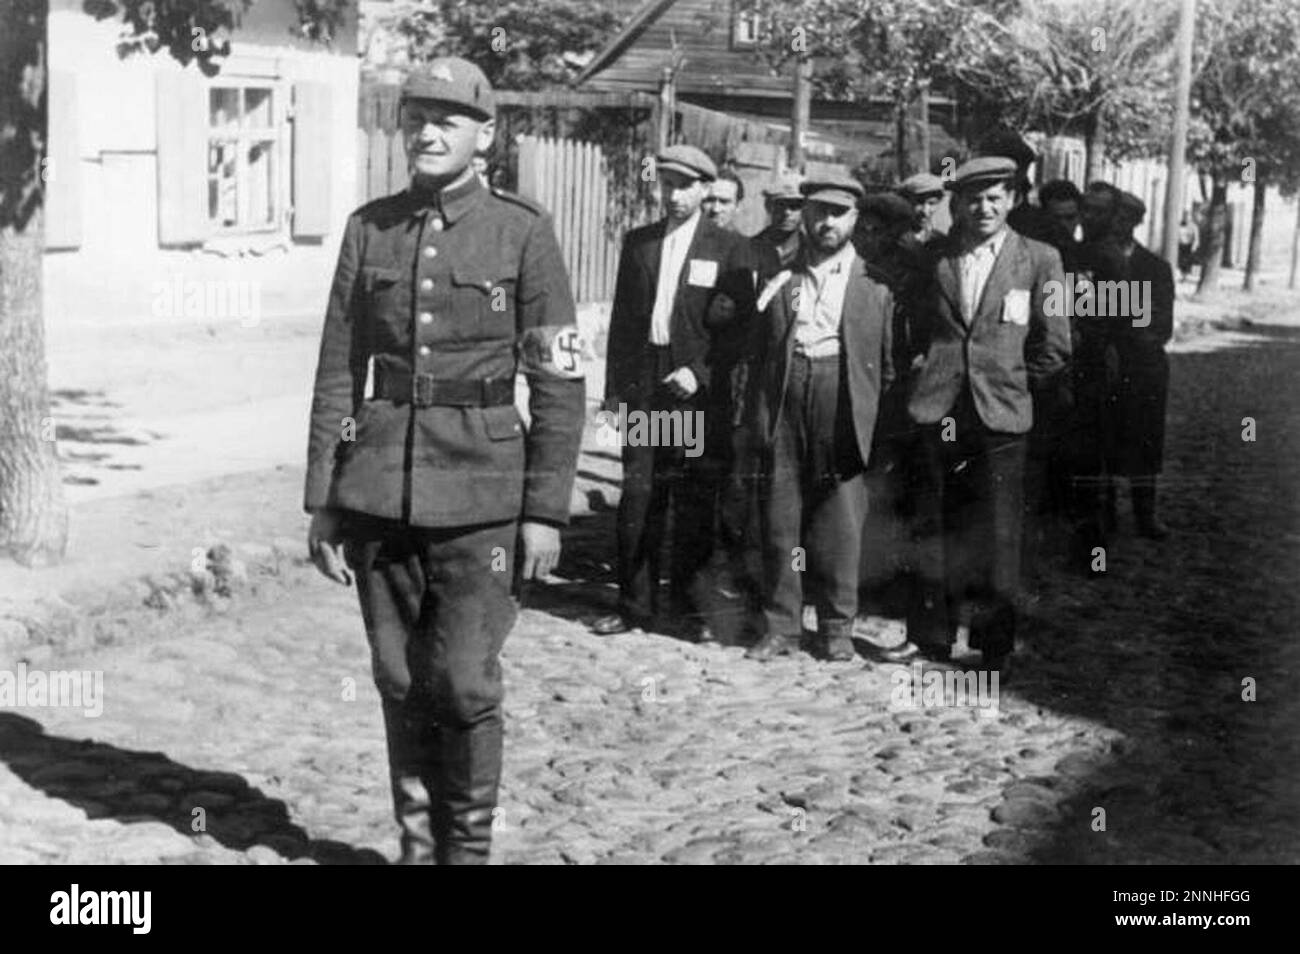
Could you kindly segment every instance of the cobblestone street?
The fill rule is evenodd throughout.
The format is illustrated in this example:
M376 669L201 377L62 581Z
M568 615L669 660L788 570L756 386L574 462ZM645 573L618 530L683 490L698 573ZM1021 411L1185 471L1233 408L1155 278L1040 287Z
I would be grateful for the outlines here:
M579 519L568 538L567 565L605 575L528 592L520 621L506 645L507 751L493 859L502 863L1293 863L1300 860L1300 700L1299 588L1300 338L1290 329L1216 336L1214 346L1174 353L1162 511L1173 535L1159 544L1134 536L1125 492L1121 494L1121 528L1103 579L1087 580L1052 562L1042 567L1024 633L1023 659L992 712L952 706L904 709L890 704L897 667L872 661L872 645L902 638L898 620L865 617L856 662L827 664L807 657L763 665L743 660L741 647L696 646L658 635L591 636L584 625L613 601L607 581L614 523L606 507ZM250 595L218 611L158 610L156 631L94 649L33 657L31 667L104 671L104 715L89 719L76 709L30 708L0 711L0 863L381 861L395 855L381 721L354 591L328 585L310 567L267 546ZM267 478L282 513L297 516L299 473ZM1244 417L1256 421L1256 441L1242 441ZM1255 680L1257 701L1242 701L1246 678Z

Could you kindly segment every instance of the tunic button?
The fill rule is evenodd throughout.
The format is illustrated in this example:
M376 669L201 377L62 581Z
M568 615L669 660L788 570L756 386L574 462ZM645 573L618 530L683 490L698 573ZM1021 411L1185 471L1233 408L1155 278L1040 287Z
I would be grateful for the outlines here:
M431 227L436 231L441 231L444 227L444 221L440 218L434 218L431 223Z
M434 283L432 279L426 278L421 281L420 285L421 291L428 291L432 290Z
M418 350L418 354L422 357L427 357L431 353L431 349L427 346L421 345Z
M424 256L429 258L433 258L438 254L437 249L431 246L429 246L424 249Z
M430 324L433 320L433 314L426 312L422 312L419 316L419 321L423 324Z

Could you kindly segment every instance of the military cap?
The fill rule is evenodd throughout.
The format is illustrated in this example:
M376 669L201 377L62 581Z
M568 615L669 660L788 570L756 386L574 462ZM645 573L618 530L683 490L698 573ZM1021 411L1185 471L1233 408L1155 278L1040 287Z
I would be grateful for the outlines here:
M428 100L463 108L469 113L484 119L492 119L495 111L494 91L485 74L474 64L460 57L438 57L428 63L417 66L408 74L401 89L400 98L402 102L413 99Z
M909 223L912 219L914 214L913 208L910 202L897 194L890 192L878 192L867 195L862 202L862 209L865 214L874 216L889 224Z
M913 175L904 180L900 187L900 192L910 199L918 199L931 195L942 195L944 191L944 181L939 177L930 173L921 172Z
M763 190L763 197L770 199L802 199L803 197L800 191L800 186L803 180L797 173L787 172L779 177L775 183Z
M856 207L865 196L865 190L858 180L844 173L832 173L813 179L809 179L800 185L800 191L807 201L814 201L849 207Z
M954 177L953 188L958 191L974 186L984 186L999 182L1009 182L1015 178L1019 170L1014 160L1004 156L983 156L969 160L957 169Z
M1145 204L1138 196L1126 191L1120 191L1116 198L1116 210L1132 215L1138 223L1145 217L1147 209Z
M986 157L1003 157L1012 159L1018 168L1028 167L1037 157L1035 150L1016 132L1002 127L990 133L981 140L977 148L978 155Z
M699 148L684 144L668 146L656 158L656 167L662 171L673 171L710 182L717 177L717 168L712 159Z

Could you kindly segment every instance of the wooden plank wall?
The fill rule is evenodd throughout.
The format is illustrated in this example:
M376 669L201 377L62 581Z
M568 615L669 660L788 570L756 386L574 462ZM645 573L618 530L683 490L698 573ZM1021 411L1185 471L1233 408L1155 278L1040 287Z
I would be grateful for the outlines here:
M575 298L580 302L608 300L613 294L619 242L610 237L606 222L609 216L606 166L600 145L564 138L521 136L517 139L519 160L519 191L551 212Z

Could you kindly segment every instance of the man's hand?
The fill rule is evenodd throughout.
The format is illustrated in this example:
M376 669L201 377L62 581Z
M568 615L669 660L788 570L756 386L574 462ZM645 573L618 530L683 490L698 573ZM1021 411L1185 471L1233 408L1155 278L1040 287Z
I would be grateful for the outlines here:
M670 373L662 380L668 386L672 394L679 399L689 398L697 392L699 385L695 375L689 367L683 366Z
M351 573L347 568L342 553L341 516L337 511L328 509L318 509L313 512L311 524L308 533L308 548L313 562L321 574L335 582L346 586L351 584Z
M561 550L559 529L540 522L524 521L521 527L521 534L524 557L522 571L523 579L542 579L549 575L558 563Z

